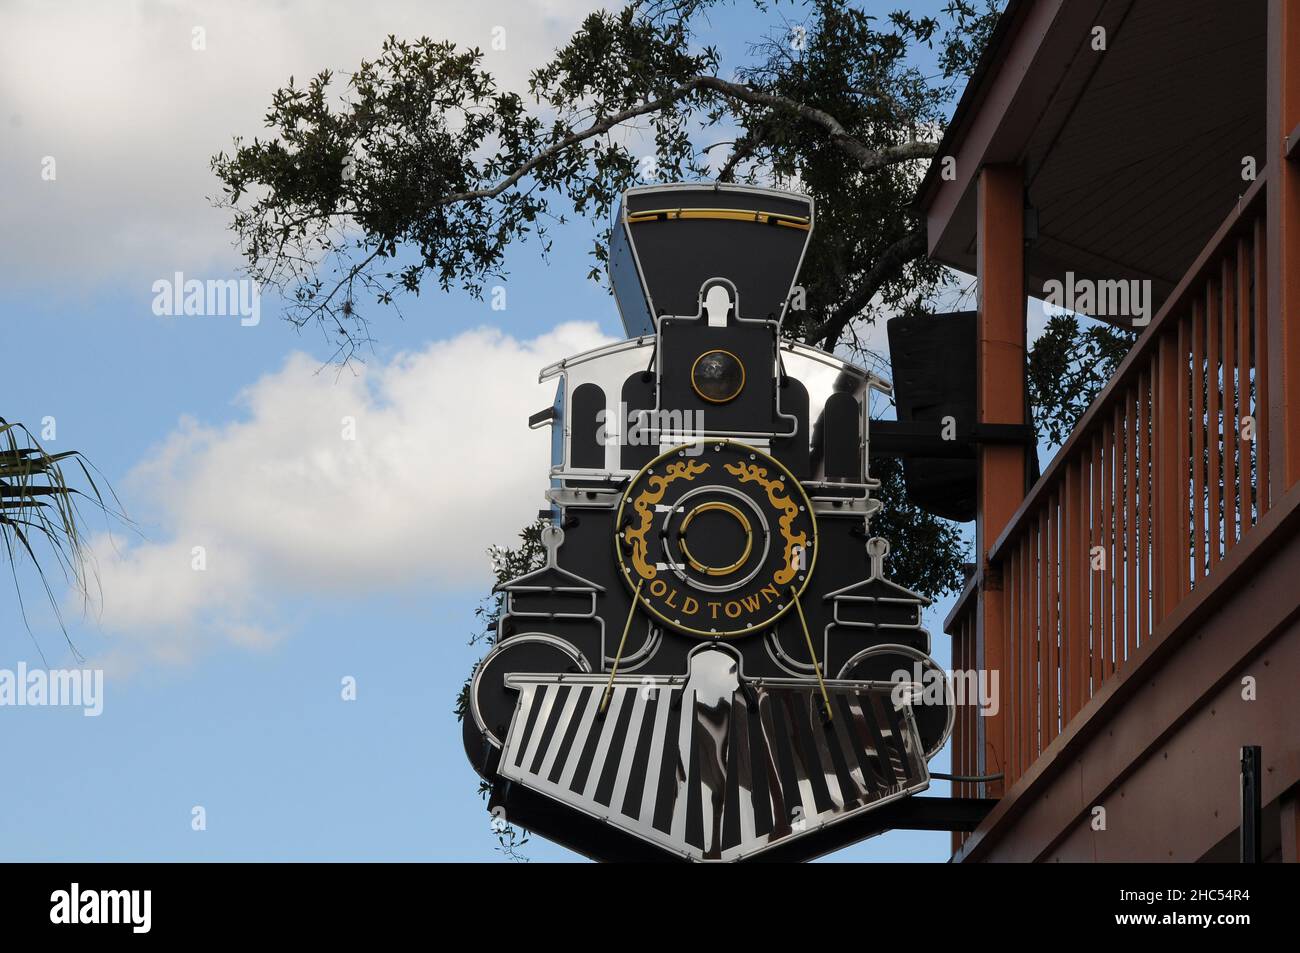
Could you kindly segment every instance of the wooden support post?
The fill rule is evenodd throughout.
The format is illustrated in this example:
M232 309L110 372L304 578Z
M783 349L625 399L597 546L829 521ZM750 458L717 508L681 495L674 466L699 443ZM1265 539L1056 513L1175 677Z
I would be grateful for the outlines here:
M977 267L979 290L977 389L978 423L1024 424L1026 357L1026 304L1024 266L1024 187L1022 170L1013 166L986 166L980 171L978 195ZM1021 446L984 444L979 451L979 493L977 547L984 580L977 612L977 663L980 668L999 675L1001 702L997 715L980 718L981 773L1001 772L1008 763L1009 687L1006 683L1013 646L1009 644L1007 621L1013 607L1006 604L1000 566L990 566L986 558L990 546L1007 524L1025 495L1025 452ZM987 793L1004 794L1005 785L996 782Z
M1272 170L1267 197L1269 303L1266 329L1269 385L1270 467L1269 489L1274 501L1300 480L1300 153L1288 153L1287 136L1300 125L1300 0L1269 0L1267 119L1267 166Z

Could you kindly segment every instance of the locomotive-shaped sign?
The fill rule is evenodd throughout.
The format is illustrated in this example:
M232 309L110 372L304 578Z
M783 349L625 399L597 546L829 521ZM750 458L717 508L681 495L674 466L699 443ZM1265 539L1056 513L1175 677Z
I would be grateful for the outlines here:
M870 517L880 508L867 467L871 392L889 392L888 382L817 349L781 339L780 331L813 225L813 202L803 195L742 186L679 184L628 190L611 243L610 278L629 340L562 360L542 371L541 380L559 379L555 404L530 422L554 428L545 567L503 585L505 603L494 648L474 671L465 726L466 751L506 818L597 859L741 860L782 847L782 857L805 857L827 849L827 827L929 786L928 762L952 731L953 707L920 620L925 599L884 578L888 543L869 534Z

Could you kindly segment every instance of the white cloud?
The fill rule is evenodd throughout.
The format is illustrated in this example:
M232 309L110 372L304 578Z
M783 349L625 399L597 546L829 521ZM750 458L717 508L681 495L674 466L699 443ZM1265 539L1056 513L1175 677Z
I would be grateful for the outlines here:
M497 330L479 329L341 376L300 353L239 395L244 418L218 427L187 419L126 478L127 500L149 500L149 540L98 538L95 548L103 594L101 623L120 650L165 661L182 661L213 640L258 646L274 638L281 621L276 601L308 596L319 602L413 588L429 595L490 584L487 546L511 541L545 504L550 431L529 431L526 417L552 401L555 383L537 384L537 371L555 360L611 341L592 323L567 323L533 340L520 341ZM194 570L195 547L201 547L206 569ZM355 440L344 439L349 422L355 421Z
M598 3L588 0L395 0L381 4L300 0L227 3L204 0L50 3L45 0L7 0L0 26L0 187L6 227L0 231L0 259L8 286L79 276L87 284L112 277L132 279L207 269L231 269L235 262L224 219L205 199L218 191L207 162L236 135L257 136L272 93L292 76L301 81L327 68L345 72L376 53L387 34L410 38L426 35L480 48L503 85L522 90L527 77ZM492 50L493 27L505 27L506 50ZM42 160L54 157L56 180L42 180ZM203 28L205 50L192 49L193 29Z

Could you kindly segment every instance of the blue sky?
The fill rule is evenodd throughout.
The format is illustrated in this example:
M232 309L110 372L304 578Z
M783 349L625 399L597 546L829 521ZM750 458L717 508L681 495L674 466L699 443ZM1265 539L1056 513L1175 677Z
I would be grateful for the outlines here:
M235 277L238 264L214 209L205 159L236 133L253 134L274 86L324 66L346 67L377 50L384 34L428 34L486 46L491 26L505 24L511 44L496 65L516 82L571 30L588 5L577 1L426 4L378 0L319 15L314 4L9 4L0 15L0 242L0 315L7 370L0 382L0 414L35 426L48 416L58 425L50 450L82 449L116 488L135 528L113 527L88 511L105 597L86 612L69 606L68 635L90 664L106 670L104 712L93 719L72 708L0 708L0 756L9 769L0 792L0 859L119 860L501 860L461 747L453 697L481 648L468 646L475 607L491 582L485 546L505 542L542 502L546 441L526 445L525 460L499 460L484 487L456 480L442 464L488 454L493 440L550 400L534 379L541 365L621 332L611 300L584 281L591 230L581 223L557 230L549 263L527 246L511 255L505 312L461 295L428 294L376 319L377 351L355 373L330 367L330 344L279 320L276 302L264 297L260 324L244 328L235 317L165 317L152 313L152 282L180 272L199 279ZM7 580L0 588L0 667L76 664L28 572L19 570L29 597L30 635ZM944 860L948 834L896 832L836 854L836 860ZM716 13L708 40L733 50L754 24L749 9ZM477 408L448 401L459 373L494 385ZM329 441L343 414L356 416L362 437L343 451ZM949 663L941 603L927 617L939 663ZM571 859L570 853L536 839L526 851L535 861ZM203 544L210 566L202 575L191 569L191 546ZM341 679L356 678L357 700L341 700ZM205 808L207 829L191 830L193 807ZM47 155L58 162L54 181L40 177ZM206 49L193 50L193 28L203 27Z

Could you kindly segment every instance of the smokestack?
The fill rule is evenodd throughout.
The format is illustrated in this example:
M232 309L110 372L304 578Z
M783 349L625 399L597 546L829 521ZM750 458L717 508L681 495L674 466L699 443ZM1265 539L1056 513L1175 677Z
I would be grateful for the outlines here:
M631 188L623 195L611 241L609 275L628 337L655 334L655 316L692 316L698 313L700 288L711 278L726 278L736 286L740 319L781 321L791 295L813 223L813 203L809 196L742 185L675 184Z

